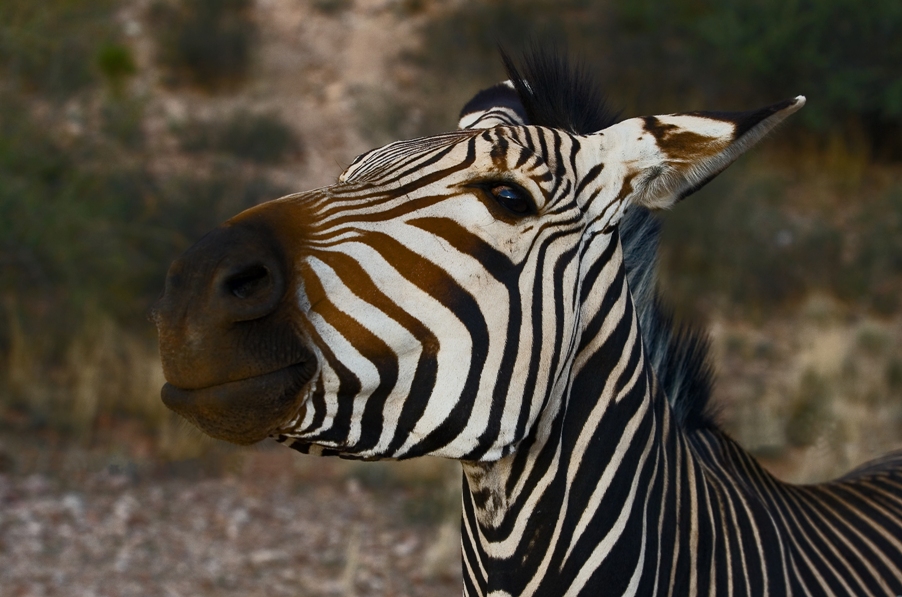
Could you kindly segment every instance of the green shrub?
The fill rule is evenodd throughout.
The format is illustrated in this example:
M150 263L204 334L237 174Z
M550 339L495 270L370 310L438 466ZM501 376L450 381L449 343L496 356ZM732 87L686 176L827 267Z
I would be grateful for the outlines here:
M423 13L427 7L427 0L400 0L396 5L396 13L403 17L411 17Z
M63 313L91 303L102 311L143 321L143 313L158 293L169 262L214 225L261 200L275 198L284 192L263 178L248 178L230 167L216 168L210 176L173 177L153 174L118 145L88 138L64 145L47 129L32 119L20 102L0 100L0 256L0 296L44 295Z
M117 34L112 16L116 6L115 0L49 0L38 2L30 0L4 0L0 5L0 78L26 91L43 93L55 98L65 98L89 86L96 81L97 57L103 47L113 47Z
M224 128L219 143L219 148L240 158L260 163L273 163L279 161L298 147L293 131L276 116L264 114L251 114L238 112L229 119Z
M285 192L263 177L250 177L230 166L215 167L209 175L171 176L150 171L131 145L116 137L122 132L108 129L72 140L60 140L53 129L33 118L26 103L0 93L0 422L12 408L31 426L43 426L61 433L88 437L100 417L119 416L155 424L162 410L158 401L150 327L146 320L147 311L161 291L169 263L210 229L245 208Z
M566 0L555 3L544 0L497 0L489 2L465 2L427 22L421 31L422 45L406 56L407 61L419 67L420 73L415 90L426 97L414 99L409 103L424 111L417 134L432 134L454 128L461 108L477 89L493 85L504 78L504 71L498 52L499 46L515 55L535 42L561 44L570 37L571 30L565 17L572 11L573 0Z
M866 297L877 312L887 314L895 312L899 308L898 295L899 281L902 276L902 184L897 184L878 196L860 201L857 217L850 222L850 227L854 233L850 261L841 271L842 283L836 288L838 295L848 298L856 296Z
M778 182L764 178L743 181L742 185L736 184L739 173L730 172L687 200L685 204L664 215L665 221L662 246L662 279L676 305L691 310L701 297L722 297L728 304L752 308L771 307L806 293L809 263L801 264L794 258L806 244L804 231L777 208L782 194Z
M199 121L191 121L176 128L182 150L193 152L219 152L258 163L277 163L291 154L300 151L300 143L294 132L274 114L253 114L240 110L223 120L205 122Z
M96 62L99 70L114 87L120 87L125 79L135 73L137 69L130 49L126 46L115 43L106 43L97 51Z
M497 0L488 2L464 1L424 27L422 48L414 56L426 73L421 87L452 114L456 83L465 78L469 88L496 82L502 76L496 49L499 44L515 52L526 45L564 40L602 76L614 105L625 107L630 114L699 109L750 109L802 93L809 97L809 105L794 119L820 140L838 136L852 147L862 137L875 157L902 160L902 43L902 4L896 0L877 0L865 3L854 0L694 0L690 1L648 0L602 3L579 0Z
M365 139L374 146L382 145L399 139L412 138L417 136L422 132L415 121L411 116L420 113L394 94L378 87L361 87L354 90L354 105L358 130Z
M886 365L885 374L886 382L888 387L891 392L898 392L902 387L902 361L897 357L895 357L890 359Z
M805 372L800 382L785 429L787 439L792 446L803 447L811 445L821 436L826 426L830 421L829 397L828 385L825 379L816 372L810 370Z
M658 90L672 96L675 91L688 90L709 106L752 107L803 93L811 100L796 119L821 137L843 133L849 142L863 133L876 156L902 160L902 76L897 65L902 64L902 4L894 0L877 0L863 4L854 0L802 0L794 3L777 0L707 0L673 3L662 0L641 0L616 4L611 24L614 37L603 40L604 48L614 50L625 66L644 79L647 92ZM631 57L617 51L618 47L628 51L637 46L648 50ZM617 33L618 23L624 34Z
M786 170L769 171L765 164L738 164L675 209L663 215L664 223L661 256L662 283L678 309L688 312L705 310L704 302L718 299L721 307L737 309L748 314L792 305L813 292L820 292L886 316L899 311L899 289L902 285L902 184L890 184L884 189L857 189L854 204L845 208L841 219L834 210L823 209L806 212L796 205L802 193L787 194ZM824 192L824 187L806 184L804 193L815 195Z
M348 10L353 6L353 0L313 0L312 7L317 11L329 16L335 16Z
M142 123L143 115L143 102L115 94L113 98L106 102L101 111L101 131L109 137L130 148L139 148L143 146L145 139Z
M252 49L256 39L257 29L250 15L251 0L183 0L177 3L160 0L151 7L151 20L155 28L158 61L169 71L168 82L173 85L190 84L213 90L235 86L247 76L251 65Z

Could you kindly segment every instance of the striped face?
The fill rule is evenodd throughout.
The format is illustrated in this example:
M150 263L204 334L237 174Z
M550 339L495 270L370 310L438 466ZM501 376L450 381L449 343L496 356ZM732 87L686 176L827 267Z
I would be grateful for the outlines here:
M511 452L532 427L541 411L562 397L581 331L581 283L588 270L602 266L614 276L620 263L598 263L620 259L616 226L628 204L667 207L711 178L768 129L803 104L799 98L755 113L739 115L692 114L630 119L592 135L578 136L539 126L499 126L394 143L358 157L333 186L280 199L246 211L216 229L172 265L165 292L155 309L165 374L164 401L212 436L247 444L272 435L300 450L364 458L407 457L429 454L469 460L493 460Z
M588 221L572 190L579 184L579 173L562 158L573 155L577 139L550 130L524 127L461 132L436 138L397 143L362 156L321 199L294 198L316 212L308 234L308 252L301 266L301 285L308 308L306 332L319 357L320 374L302 415L279 432L298 441L364 457L379 456L407 457L426 453L465 459L495 459L512 449L528 430L562 375L568 357L560 348L573 345L578 309L579 250Z

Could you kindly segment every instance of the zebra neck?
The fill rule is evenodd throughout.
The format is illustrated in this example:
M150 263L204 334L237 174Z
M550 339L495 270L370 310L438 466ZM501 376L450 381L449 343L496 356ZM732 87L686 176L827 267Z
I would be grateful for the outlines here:
M531 435L509 456L492 463L464 463L463 542L466 594L554 595L577 594L596 586L613 595L665 585L670 579L660 579L660 544L690 544L690 525L677 525L677 502L667 502L668 487L679 486L679 477L693 476L696 466L684 438L676 427L667 400L660 391L644 353L638 323L623 271L615 259L614 271L587 282L595 287L581 293L585 300L582 329L567 380L559 396L552 396Z

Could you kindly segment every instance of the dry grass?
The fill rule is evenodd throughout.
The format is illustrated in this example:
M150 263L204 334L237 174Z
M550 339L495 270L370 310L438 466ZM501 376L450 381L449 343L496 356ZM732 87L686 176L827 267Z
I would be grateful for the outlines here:
M748 321L719 321L713 328L719 376L715 399L724 406L721 418L727 430L783 478L797 482L809 482L834 478L869 459L902 447L902 393L898 379L899 356L902 352L902 319L876 319L869 317L850 317L837 301L817 295L802 305L797 313L751 325Z

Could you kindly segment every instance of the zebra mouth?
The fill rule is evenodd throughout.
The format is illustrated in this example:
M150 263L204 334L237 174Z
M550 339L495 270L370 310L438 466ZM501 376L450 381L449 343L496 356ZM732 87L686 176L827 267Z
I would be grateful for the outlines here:
M212 437L243 445L255 443L271 435L299 414L306 396L305 387L312 378L316 369L316 360L312 358L265 374L198 389L183 389L166 382L161 391L164 404Z

